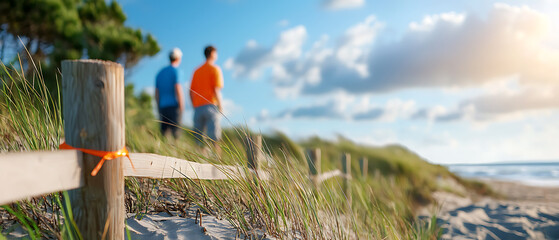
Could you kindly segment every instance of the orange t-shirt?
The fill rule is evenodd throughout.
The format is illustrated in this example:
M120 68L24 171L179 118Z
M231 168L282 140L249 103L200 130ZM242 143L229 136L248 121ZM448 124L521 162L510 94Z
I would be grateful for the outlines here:
M190 89L190 93L193 107L198 107L206 105L211 104L217 105L217 97L215 93L215 88L223 88L223 80L221 70L219 67L205 63L196 70L193 75L191 84Z

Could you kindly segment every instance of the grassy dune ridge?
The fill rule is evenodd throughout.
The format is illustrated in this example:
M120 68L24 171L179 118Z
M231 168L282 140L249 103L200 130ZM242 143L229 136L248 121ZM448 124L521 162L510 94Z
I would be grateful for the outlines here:
M262 181L256 177L247 179L239 178L223 181L209 181L186 179L156 180L130 177L126 179L126 210L139 218L147 214L164 211L177 215L186 208L197 206L204 212L227 220L238 229L239 234L252 238L261 238L265 235L283 239L433 239L440 235L437 226L417 220L414 214L415 208L432 202L432 191L443 190L437 183L438 179L450 178L462 183L468 190L483 193L486 186L460 179L441 166L431 164L404 147L396 145L377 147L359 145L341 137L336 141L326 141L316 137L297 143L281 133L262 135L266 160L263 169L272 175L272 181ZM2 94L0 98L0 151L56 150L63 133L63 125L60 106L60 96L53 96L46 88L40 75L27 76L3 66L0 76L2 80ZM158 123L152 114L151 97L144 93L137 96L133 94L133 85L126 86L126 144L131 152L149 152L186 159L190 161L247 166L243 140L251 132L245 126L224 130L224 139L221 145L223 152L219 159L212 152L207 156L202 156L194 145L195 136L184 126L181 138L177 141L163 137L158 133ZM22 225L32 239L44 237L70 239L81 238L69 220L70 216L63 193L57 193L4 206L0 210L0 231L5 234L12 230L15 223ZM352 154L352 196L350 201L343 195L341 178L335 178L325 181L318 190L313 187L308 179L308 171L302 149L317 147L322 150L322 172L340 168L340 153L345 152ZM359 178L358 158L363 156L369 159L369 175L365 178ZM171 192L176 198L170 199L162 194L163 190Z

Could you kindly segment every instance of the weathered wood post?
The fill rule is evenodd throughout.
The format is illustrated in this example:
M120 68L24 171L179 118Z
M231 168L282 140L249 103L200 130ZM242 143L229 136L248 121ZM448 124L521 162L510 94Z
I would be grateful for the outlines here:
M306 157L309 169L309 176L314 186L318 189L319 185L318 179L321 173L321 151L318 147L313 149L307 149L306 153Z
M359 164L361 171L361 176L364 180L367 176L368 172L368 159L365 157L361 157L359 160Z
M344 175L344 183L343 185L345 194L347 199L349 199L349 202L351 202L351 188L350 184L351 178L351 155L348 153L342 153L341 155L342 171Z
M256 171L258 171L261 166L262 154L262 139L261 135L248 135L246 141L246 151L248 163L248 167Z
M62 64L62 89L65 138L66 143L73 147L105 151L117 151L123 148L125 144L124 100L124 71L121 65L113 62L94 60L64 60ZM70 192L73 215L84 239L124 239L124 223L125 219L124 196L124 177L122 163L122 158L105 161L104 165L96 176L91 176L91 172L100 160L100 157L84 154L83 159L83 173L85 186Z

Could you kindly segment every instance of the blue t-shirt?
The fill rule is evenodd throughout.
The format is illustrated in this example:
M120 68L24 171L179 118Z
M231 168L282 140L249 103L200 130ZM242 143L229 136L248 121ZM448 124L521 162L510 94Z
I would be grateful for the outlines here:
M159 108L170 107L177 107L178 103L175 90L175 85L180 82L180 72L177 67L168 66L159 71L156 77L156 88L159 93Z

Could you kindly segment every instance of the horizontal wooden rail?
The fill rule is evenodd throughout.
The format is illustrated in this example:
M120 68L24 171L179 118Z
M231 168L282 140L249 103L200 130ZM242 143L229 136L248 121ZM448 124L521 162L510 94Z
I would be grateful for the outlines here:
M61 150L50 152L46 151L30 152L19 152L0 154L0 200L0 205L7 204L30 197L61 191L79 188L84 186L82 153L76 150ZM208 164L192 162L177 158L145 153L129 153L135 168L132 168L130 162L124 158L119 159L123 162L125 176L130 176L163 179L164 178L185 178L209 180L221 180L245 178L247 174L252 175L255 171L246 167ZM257 176L262 180L270 179L268 172L259 171Z
M207 164L192 162L182 159L154 154L144 153L130 153L130 156L135 168L134 170L129 161L124 160L124 175L128 176L154 178L185 178L211 180L220 180L241 178L245 177L245 172L252 172L253 170L243 167ZM264 180L269 178L268 174L259 171L259 177Z
M349 177L345 175L342 171L338 170L334 170L332 171L328 171L330 172L323 173L318 176L318 181L319 183L334 177L340 176L344 178L345 178ZM349 178L351 178L350 175Z
M35 152L23 152L0 154L0 205L6 204L32 196L37 196L54 192L78 188L84 185L82 170L83 165L81 152L74 150L64 150L52 152L43 151Z

